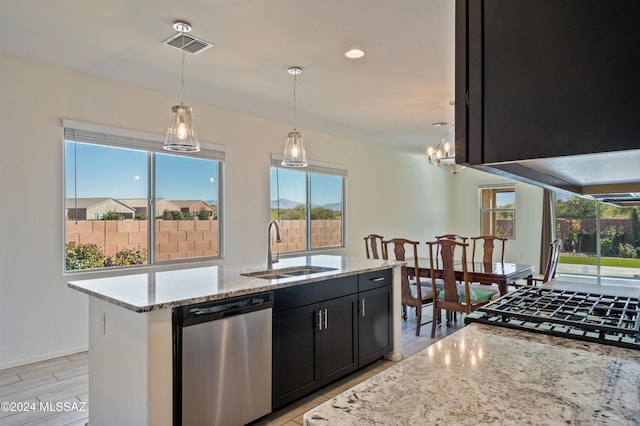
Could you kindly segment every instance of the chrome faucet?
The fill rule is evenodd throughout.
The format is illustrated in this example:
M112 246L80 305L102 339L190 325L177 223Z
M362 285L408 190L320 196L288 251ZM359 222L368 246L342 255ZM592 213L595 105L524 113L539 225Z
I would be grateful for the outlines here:
M274 260L272 253L272 245L271 232L272 226L275 226L276 236L276 243L282 243L278 222L272 219L268 224L268 230L267 253L267 270L271 270L273 263L277 263L279 261L278 256L278 252L276 255Z

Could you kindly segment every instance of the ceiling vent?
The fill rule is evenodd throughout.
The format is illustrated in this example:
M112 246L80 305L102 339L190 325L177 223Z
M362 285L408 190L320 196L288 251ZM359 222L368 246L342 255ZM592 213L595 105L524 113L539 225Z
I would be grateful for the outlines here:
M213 44L203 40L187 34L180 32L174 35L164 42L164 44L178 49L194 55L199 53L213 46Z

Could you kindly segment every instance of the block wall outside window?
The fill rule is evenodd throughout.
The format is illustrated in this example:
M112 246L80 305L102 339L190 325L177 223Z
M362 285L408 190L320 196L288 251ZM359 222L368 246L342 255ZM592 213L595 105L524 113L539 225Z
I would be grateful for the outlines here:
M65 127L65 197L64 201L65 235L65 271L130 267L171 261L178 262L198 258L214 258L220 256L220 201L223 152L204 149L196 154L176 154L163 151L161 141L122 136L118 134L101 133L80 128ZM157 212L150 218L148 212Z
M270 180L271 185L270 196L271 219L277 220L281 231L282 243L278 244L273 241L274 249L282 253L303 252L326 248L344 246L345 224L345 204L346 170L342 169L311 164L308 168L294 169L281 168L279 159L273 159Z

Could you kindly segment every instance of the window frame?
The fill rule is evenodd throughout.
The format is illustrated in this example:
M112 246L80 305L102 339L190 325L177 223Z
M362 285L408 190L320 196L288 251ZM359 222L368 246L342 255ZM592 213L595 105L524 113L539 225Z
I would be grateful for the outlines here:
M346 248L347 234L347 190L348 170L345 166L322 162L314 161L308 161L308 167L294 169L285 167L280 164L284 156L272 154L269 175L271 179L271 171L273 168L301 172L305 173L305 184L306 198L305 202L306 214L306 249L302 251L295 251L281 252L281 256L290 256L329 250ZM317 174L335 176L341 178L341 201L342 205L341 218L341 241L339 245L325 246L313 248L311 231L312 227L311 210L311 174ZM271 213L271 182L270 180L269 191L269 210Z
M66 119L62 119L62 140L63 146L62 189L62 264L63 274L102 273L113 271L129 270L179 264L186 264L204 261L222 259L224 255L224 190L225 146L200 141L201 150L197 152L182 153L178 152L170 152L163 149L164 136L150 133L101 125ZM67 198L66 177L67 172L66 149L66 142L74 142L98 145L110 148L118 148L142 151L147 155L148 203L148 212L154 212L156 207L156 154L165 154L214 161L218 163L217 167L218 203L217 207L218 233L217 240L218 248L217 255L175 259L161 260L156 260L156 222L155 214L148 215L147 222L147 263L139 265L118 266L89 269L66 270L66 229L65 200Z
M516 224L517 196L516 184L504 183L506 184L499 184L479 185L478 190L479 220L479 231L480 235L494 235L495 233L484 232L486 231L483 227L484 223L483 217L485 213L493 214L506 213L511 213L513 218L513 235L510 237L504 237L510 240L516 240ZM490 190L494 191L494 197L496 192L513 192L514 196L514 208L507 209L503 208L483 208L483 191ZM497 190L504 190L502 191L495 191Z

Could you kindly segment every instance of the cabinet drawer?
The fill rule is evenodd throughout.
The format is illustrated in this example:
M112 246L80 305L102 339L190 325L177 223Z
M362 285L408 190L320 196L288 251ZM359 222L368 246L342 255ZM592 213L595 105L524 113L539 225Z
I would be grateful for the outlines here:
M392 284L392 269L384 269L386 270L375 271L362 274L358 275L358 290L360 292L376 288L387 286Z
M274 295L273 311L277 312L340 297L358 292L358 279L356 275L344 277L311 283L275 290Z

